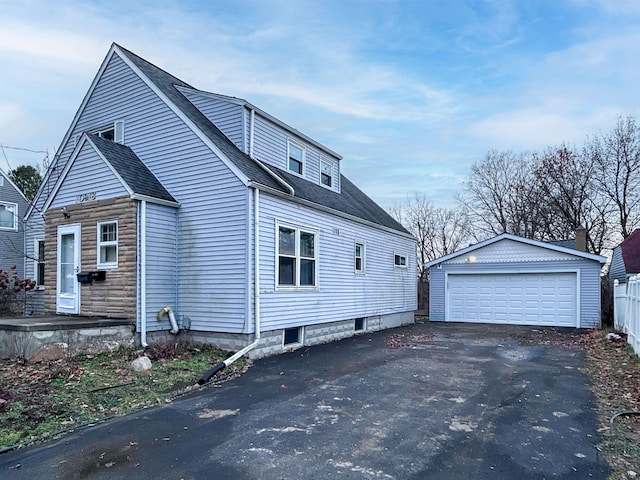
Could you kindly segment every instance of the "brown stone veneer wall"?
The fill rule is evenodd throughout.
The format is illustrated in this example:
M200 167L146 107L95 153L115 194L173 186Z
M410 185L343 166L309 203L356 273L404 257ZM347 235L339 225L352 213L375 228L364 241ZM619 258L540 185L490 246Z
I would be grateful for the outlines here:
M105 316L115 318L136 318L137 228L137 201L126 197L70 205L65 207L71 218L65 219L59 208L50 209L45 214L45 260L46 264L45 279L45 310L49 313L56 312L57 230L60 225L81 224L81 272L97 271L97 223L112 220L118 220L118 268L107 270L105 281L94 281L90 284L80 284L80 315L97 316Z

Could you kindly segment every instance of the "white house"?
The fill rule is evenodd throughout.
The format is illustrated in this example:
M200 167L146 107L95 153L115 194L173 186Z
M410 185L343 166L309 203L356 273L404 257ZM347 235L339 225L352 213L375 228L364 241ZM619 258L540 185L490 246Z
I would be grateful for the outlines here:
M307 345L412 322L416 303L416 241L401 225L341 174L343 160L337 153L245 101L198 90L120 46L113 43L62 142L57 161L50 169L27 220L29 226L27 243L44 239L46 268L44 301L45 311L68 315L130 318L143 345L178 329L182 335L235 351L260 336L253 357Z

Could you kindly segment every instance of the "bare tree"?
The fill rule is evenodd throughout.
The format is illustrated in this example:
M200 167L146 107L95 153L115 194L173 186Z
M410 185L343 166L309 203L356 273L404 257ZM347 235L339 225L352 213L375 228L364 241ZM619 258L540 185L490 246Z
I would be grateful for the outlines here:
M613 131L601 136L596 136L586 142L585 153L593 158L596 168L594 178L601 193L613 203L617 219L616 228L624 239L636 228L640 225L640 129L631 115L626 117L618 117L616 125Z
M606 246L608 227L607 219L611 212L609 200L600 194L594 179L597 167L594 157L571 150L565 144L555 148L549 148L539 156L534 172L537 182L546 196L546 202L552 209L547 228L550 239L568 238L575 234L576 229L581 226L586 230L588 251L599 254Z
M417 274L419 282L418 295L419 308L424 309L428 308L428 272L424 265L431 261L453 252L467 244L469 223L467 213L461 209L451 208L435 207L424 195L416 193L413 198L408 198L406 202L394 204L388 211L410 231L417 239L418 270Z
M489 236L508 233L534 239L545 240L547 236L545 226L550 214L546 204L542 201L543 193L536 181L533 171L535 154L525 152L517 155L510 151L490 150L482 161L476 163L472 166L469 178L464 182L465 190L457 199L468 210L475 227L475 240L480 241Z

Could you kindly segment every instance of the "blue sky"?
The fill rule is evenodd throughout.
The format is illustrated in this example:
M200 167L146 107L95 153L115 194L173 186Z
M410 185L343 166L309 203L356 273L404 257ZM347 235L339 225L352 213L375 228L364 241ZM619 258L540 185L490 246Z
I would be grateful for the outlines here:
M134 1L0 1L0 145L55 152L103 58L114 41L200 89L243 98L343 155L343 172L383 207L421 192L437 206L450 206L473 162L480 160L489 149L535 150L563 142L580 145L588 135L612 130L618 115L640 115L640 0L361 0L336 0ZM0 169L41 161L44 155L7 148L0 152Z

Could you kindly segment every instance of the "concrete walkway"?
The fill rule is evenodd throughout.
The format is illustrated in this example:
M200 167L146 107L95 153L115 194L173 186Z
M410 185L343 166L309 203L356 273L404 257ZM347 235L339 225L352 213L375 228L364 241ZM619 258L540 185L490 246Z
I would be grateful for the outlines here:
M564 348L532 345L529 337L541 328L429 323L365 335L261 360L240 378L160 408L155 408L75 433L53 443L0 456L0 478L7 479L325 479L329 478L366 479L605 479L610 468L597 456L597 422L587 377L579 370L586 360L583 352Z

